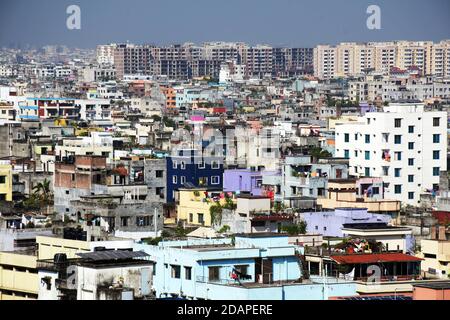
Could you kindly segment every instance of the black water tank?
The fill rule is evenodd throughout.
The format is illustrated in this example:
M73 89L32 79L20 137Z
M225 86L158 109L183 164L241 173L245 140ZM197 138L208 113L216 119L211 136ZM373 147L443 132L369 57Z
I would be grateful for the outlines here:
M94 250L94 252L102 251L106 251L106 247L95 247Z
M54 263L57 264L62 263L67 261L67 255L62 253L59 253L54 255Z

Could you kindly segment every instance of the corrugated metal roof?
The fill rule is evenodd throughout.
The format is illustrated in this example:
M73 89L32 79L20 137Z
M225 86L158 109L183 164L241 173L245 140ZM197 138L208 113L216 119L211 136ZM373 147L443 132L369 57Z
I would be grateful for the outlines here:
M84 253L77 253L78 256L84 259L87 259L95 261L116 260L123 260L132 258L145 257L149 256L148 254L142 251L123 251L116 250L112 251L100 251Z

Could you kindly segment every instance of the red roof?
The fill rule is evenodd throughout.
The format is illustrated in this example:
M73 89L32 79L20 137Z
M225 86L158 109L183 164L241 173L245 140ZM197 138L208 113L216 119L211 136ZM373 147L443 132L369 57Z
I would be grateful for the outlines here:
M375 263L384 262L382 263L391 262L416 262L424 259L419 258L409 255L401 253L381 253L379 254L359 254L343 255L331 256L330 258L339 264L360 264Z
M443 225L450 223L450 212L444 211L433 211L432 213L433 217L437 219L440 225L441 224L445 224Z

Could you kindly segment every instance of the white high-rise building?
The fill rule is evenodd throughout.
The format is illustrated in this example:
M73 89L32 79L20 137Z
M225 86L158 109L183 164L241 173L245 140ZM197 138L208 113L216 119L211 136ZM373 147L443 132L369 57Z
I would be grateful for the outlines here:
M113 65L114 63L114 50L118 47L114 44L109 44L111 45L101 45L97 46L97 52L96 50L97 59L97 63L102 64L106 64Z
M360 118L354 123L347 123L336 126L336 156L349 159L350 174L357 176L376 177L382 177L385 183L384 190L372 190L373 193L384 191L384 197L399 200L406 204L415 205L420 205L420 195L438 189L440 172L447 170L447 112L424 111L424 104L405 103L385 107L383 112L371 112Z

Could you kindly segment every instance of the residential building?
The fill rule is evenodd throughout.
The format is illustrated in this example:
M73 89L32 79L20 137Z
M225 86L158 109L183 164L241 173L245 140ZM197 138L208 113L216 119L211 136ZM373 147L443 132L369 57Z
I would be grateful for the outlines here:
M300 219L306 222L307 226L307 233L319 233L327 237L342 237L344 224L355 224L362 223L360 224L375 223L389 223L392 218L388 215L368 213L366 209L344 208L337 208L333 211L315 212L303 212L298 215Z
M224 171L223 157L215 156L211 156L203 157L202 153L198 150L192 149L178 149L176 153L166 158L167 168L167 203L173 203L175 199L175 192L186 185L192 187L202 188L207 187L221 190L223 185L223 169Z
M319 277L308 279L303 278L297 254L298 247L288 244L288 235L260 233L261 234L237 234L233 245L230 239L205 239L165 242L155 246L140 244L135 244L135 250L141 250L156 258L154 285L157 298L169 298L178 297L196 300L204 299L209 300L223 299L228 300L327 300L333 296L343 296L355 295L355 284L343 280L324 283L324 279Z
M388 199L400 200L403 204L418 205L420 201L420 194L439 190L439 173L447 168L447 144L446 139L447 113L437 111L425 111L423 104L417 103L394 104L384 108L384 112L371 112L360 118L358 123L349 123L336 126L336 156L349 159L349 174L361 177L382 177L384 185L384 196Z

